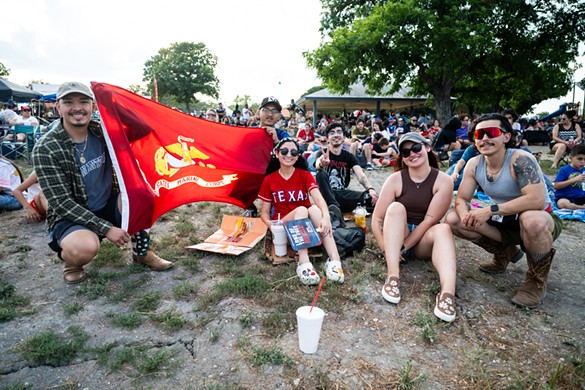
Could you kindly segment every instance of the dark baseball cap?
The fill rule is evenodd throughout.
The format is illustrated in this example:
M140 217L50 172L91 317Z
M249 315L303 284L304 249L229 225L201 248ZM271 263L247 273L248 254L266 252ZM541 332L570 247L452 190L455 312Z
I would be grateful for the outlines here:
M270 97L265 97L262 101L260 108L263 108L269 104L274 104L280 112L282 109L282 107L278 100L274 97L272 96L268 96Z

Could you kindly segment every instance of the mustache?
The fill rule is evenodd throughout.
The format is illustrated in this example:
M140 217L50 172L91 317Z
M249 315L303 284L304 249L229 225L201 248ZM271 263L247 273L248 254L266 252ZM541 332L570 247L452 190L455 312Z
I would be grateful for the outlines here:
M68 114L73 115L87 115L87 112L83 110L74 110L76 111L72 111Z

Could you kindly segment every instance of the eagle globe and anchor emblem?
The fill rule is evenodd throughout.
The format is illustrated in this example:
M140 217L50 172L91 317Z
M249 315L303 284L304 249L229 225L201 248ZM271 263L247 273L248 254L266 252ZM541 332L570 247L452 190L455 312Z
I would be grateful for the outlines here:
M161 188L172 189L188 183L194 183L202 187L211 188L223 187L238 179L236 174L222 175L221 179L213 181L206 180L196 175L187 175L173 181L170 179L182 169L195 165L204 168L213 170L217 169L215 165L203 162L211 158L194 146L194 139L179 135L177 138L177 143L159 147L154 154L155 170L161 176L167 176L169 180L165 179L160 179L156 181L153 190L158 197Z

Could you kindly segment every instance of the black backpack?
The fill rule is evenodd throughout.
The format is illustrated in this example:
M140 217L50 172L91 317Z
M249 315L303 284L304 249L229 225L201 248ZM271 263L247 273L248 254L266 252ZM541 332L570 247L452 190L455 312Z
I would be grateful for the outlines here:
M365 246L365 233L361 227L351 227L349 228L337 228L333 230L333 235L339 254L342 259L346 258L352 255L354 252L362 250Z

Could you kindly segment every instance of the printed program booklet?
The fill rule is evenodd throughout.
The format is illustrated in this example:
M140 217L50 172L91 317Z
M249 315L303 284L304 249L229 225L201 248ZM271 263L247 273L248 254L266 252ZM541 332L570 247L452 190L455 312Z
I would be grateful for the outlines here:
M285 228L291 248L295 250L317 246L321 244L321 236L317 231L309 218L302 219L285 222Z

